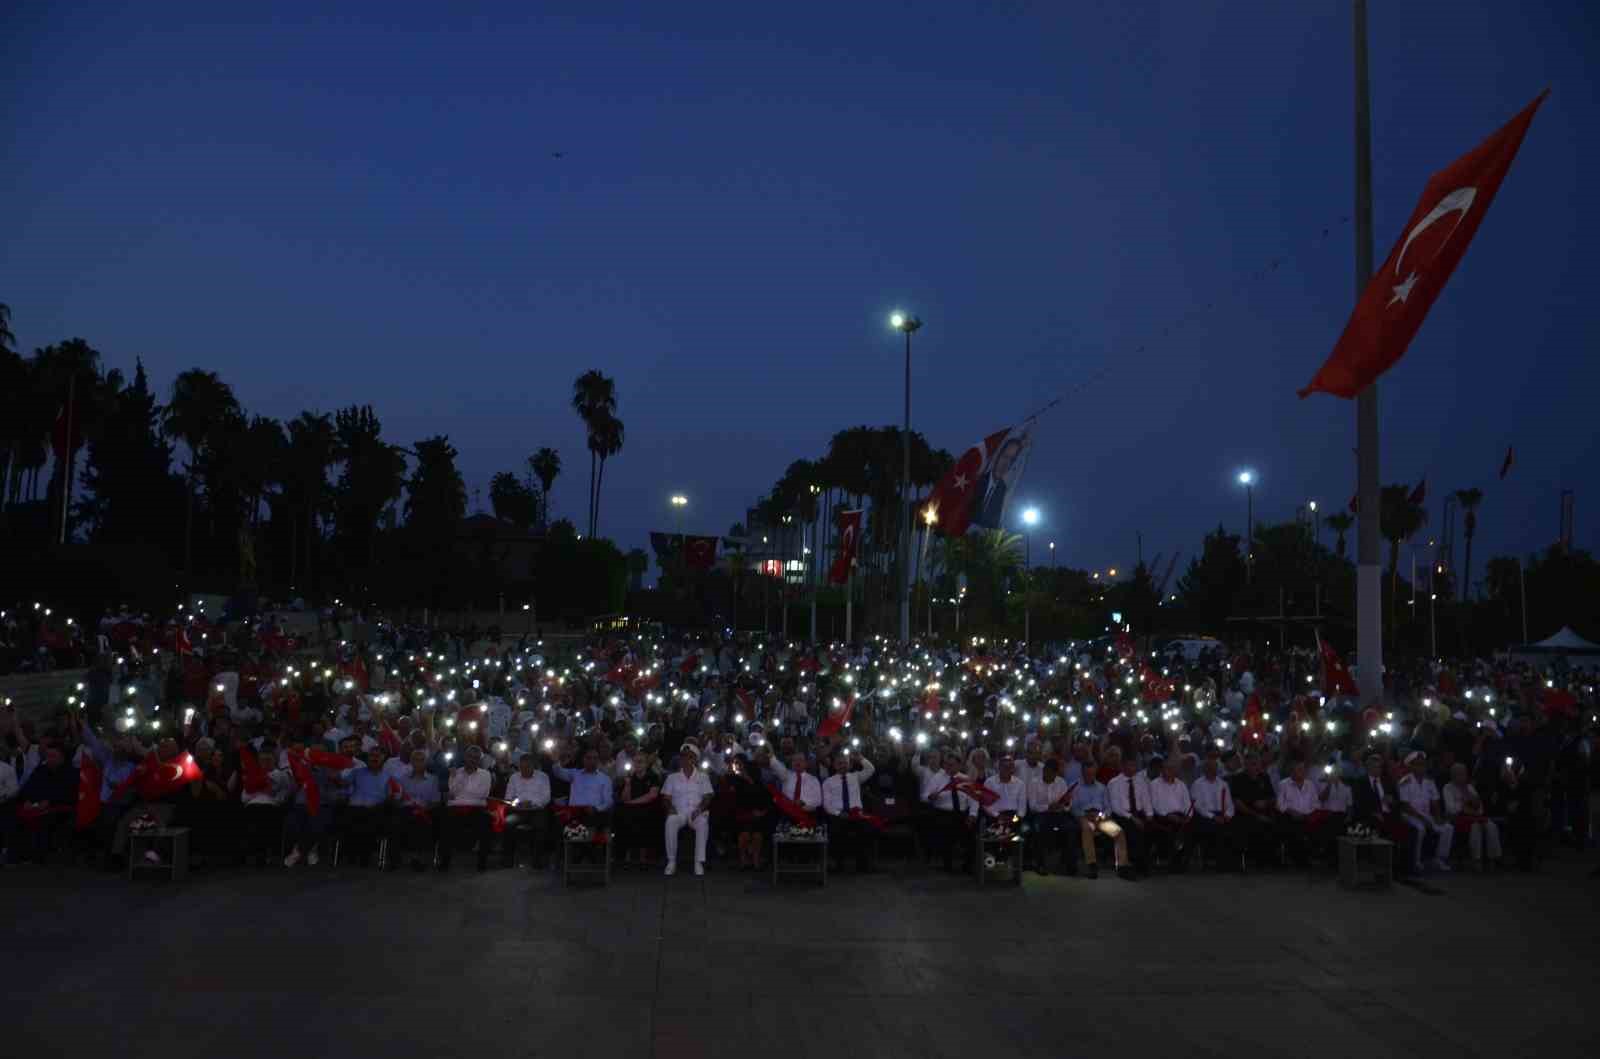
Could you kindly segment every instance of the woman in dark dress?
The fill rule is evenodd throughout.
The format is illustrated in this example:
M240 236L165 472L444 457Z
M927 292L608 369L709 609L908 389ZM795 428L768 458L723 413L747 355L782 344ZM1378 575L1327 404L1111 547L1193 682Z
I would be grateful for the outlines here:
M769 791L760 782L759 774L746 755L739 754L733 760L729 775L734 792L734 818L741 869L755 870L760 869L764 845L775 824L773 800Z
M655 851L659 848L663 836L661 808L659 798L663 778L653 752L647 750L641 752L629 762L629 768L623 775L618 794L613 827L619 861L623 866L632 863L641 867L655 862Z

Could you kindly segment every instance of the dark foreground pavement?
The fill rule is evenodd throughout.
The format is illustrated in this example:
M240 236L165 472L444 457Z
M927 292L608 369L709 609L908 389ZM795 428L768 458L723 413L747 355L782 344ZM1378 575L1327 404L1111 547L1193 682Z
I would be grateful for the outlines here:
M1599 1038L1600 888L1576 862L1548 864L1541 875L1446 876L1436 897L1399 887L1385 893L1345 892L1324 876L1180 877L1131 883L1028 876L1024 887L977 891L972 881L918 873L836 877L823 892L732 873L618 876L609 890L564 891L549 877L509 871L386 875L346 868L214 872L175 886L70 870L14 868L0 872L0 991L6 1014L0 1054L32 1056L401 1057L629 1056L1029 1057L1092 1054L1190 1056L1584 1055Z

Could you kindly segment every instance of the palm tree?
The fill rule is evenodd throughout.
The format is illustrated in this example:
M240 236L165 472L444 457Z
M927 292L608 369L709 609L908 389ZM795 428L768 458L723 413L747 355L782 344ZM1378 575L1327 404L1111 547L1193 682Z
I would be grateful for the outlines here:
M588 532L593 537L596 517L598 482L597 468L598 452L594 435L595 426L602 416L613 415L617 405L615 382L599 371L591 369L578 377L573 386L572 406L589 431L588 447L591 453L591 478L589 499Z
M1328 516L1324 521L1336 534L1336 553L1341 560L1346 557L1346 534L1354 526L1355 521L1352 515L1344 511L1340 511Z
M0 303L0 353L14 353L15 334L10 330L11 309L8 304Z
M1483 498L1482 490L1475 488L1456 491L1454 495L1464 514L1464 530L1465 550L1463 576L1461 584L1462 598L1471 601L1471 584L1470 577L1473 539L1476 527L1476 510Z
M1381 535L1390 542L1390 571L1392 584L1397 578L1400 542L1410 539L1427 521L1426 510L1419 504L1411 503L1412 488L1403 484L1382 486L1379 501L1379 519Z
M590 529L591 537L597 536L600 498L605 462L620 451L624 443L624 424L609 412L598 417L591 426L589 444L592 455L598 458L598 473L595 484Z
M171 399L164 411L163 432L167 437L181 440L190 451L186 471L189 488L189 499L185 528L185 574L192 574L192 550L193 520L197 486L197 470L204 448L225 420L243 413L231 389L216 373L199 369L190 369L180 374L174 381Z
M528 462L530 470L540 482L542 491L541 508L541 523L547 526L549 521L549 497L551 489L562 468L561 458L557 451L548 447L542 447L530 457Z

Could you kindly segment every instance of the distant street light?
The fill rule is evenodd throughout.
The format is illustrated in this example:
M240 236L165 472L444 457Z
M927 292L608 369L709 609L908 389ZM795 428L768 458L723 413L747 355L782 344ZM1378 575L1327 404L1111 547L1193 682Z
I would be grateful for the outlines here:
M910 603L911 575L909 554L912 525L910 469L911 351L912 334L923 326L919 318L895 310L889 319L892 327L905 335L904 390L904 418L903 429L901 494L906 510L899 529L897 548L900 610L900 640L907 643L910 639Z
M1246 469L1238 472L1238 482L1245 487L1247 494L1247 522L1246 547L1247 581L1253 580L1253 486L1256 480L1256 476L1253 470Z
M1031 532L1026 532L1039 524L1041 516L1037 507L1029 506L1021 513L1021 520L1027 529L1024 533L1025 553L1024 597L1025 613L1024 645L1031 641L1031 594L1028 590L1028 582L1031 577Z

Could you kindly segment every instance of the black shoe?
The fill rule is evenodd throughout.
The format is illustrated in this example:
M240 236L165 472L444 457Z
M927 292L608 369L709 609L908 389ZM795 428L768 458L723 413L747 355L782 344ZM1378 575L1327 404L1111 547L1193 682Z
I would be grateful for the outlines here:
M1126 867L1117 868L1117 873L1118 877L1126 881L1139 881L1139 877L1132 868Z
M1089 863L1086 868L1086 877L1092 880L1098 878L1098 865L1095 863Z
M421 872L426 870L426 865L419 859L415 859L411 861L412 870L416 872Z

